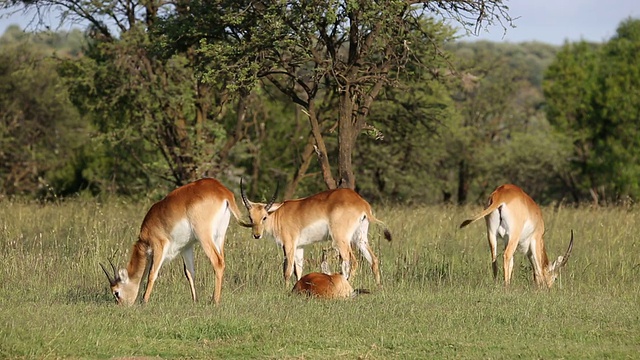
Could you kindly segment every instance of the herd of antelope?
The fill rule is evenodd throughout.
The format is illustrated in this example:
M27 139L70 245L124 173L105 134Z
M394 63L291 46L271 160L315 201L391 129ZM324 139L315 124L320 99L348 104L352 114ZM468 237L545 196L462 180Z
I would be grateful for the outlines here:
M348 298L368 290L354 290L348 281L357 265L352 249L356 246L370 265L377 284L381 284L378 260L368 243L368 230L370 222L382 226L385 238L391 242L391 233L383 222L374 217L370 204L351 189L332 189L304 198L276 203L277 189L268 203L252 202L247 198L241 179L240 184L241 199L249 215L249 222L243 221L233 193L216 179L205 178L177 188L151 207L143 220L137 242L133 246L127 268L118 270L110 260L112 273L100 264L109 281L112 293L118 304L131 305L135 303L143 277L147 273L147 282L143 297L144 304L148 301L162 265L181 254L184 265L184 273L189 283L192 299L196 301L194 281L194 246L198 241L211 262L215 275L215 286L212 300L216 305L220 302L223 276L225 267L224 244L227 229L232 215L240 226L251 228L254 239L261 239L265 233L271 234L284 253L283 275L286 285L294 273L297 281L291 292L323 298ZM532 266L535 283L540 287L551 288L560 269L566 264L573 248L573 233L566 253L553 262L548 259L543 241L544 225L540 207L518 186L508 184L499 187L491 194L487 208L476 216L461 223L461 228L481 218L485 219L492 260L493 277L497 278L498 272L497 261L498 239L504 247L503 268L505 286L509 286L513 269L513 257L517 249L526 254ZM330 273L323 250L322 272L313 272L303 275L304 246L329 239L341 258L341 272Z

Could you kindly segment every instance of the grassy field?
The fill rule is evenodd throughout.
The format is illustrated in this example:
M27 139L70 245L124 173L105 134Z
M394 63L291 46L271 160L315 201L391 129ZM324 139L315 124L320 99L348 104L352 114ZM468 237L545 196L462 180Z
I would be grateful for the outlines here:
M248 230L232 224L225 246L227 264L221 306L210 305L213 288L213 270L201 250L196 253L198 303L192 303L180 258L163 267L149 304L125 308L114 305L106 279L99 266L115 254L116 265L124 266L148 205L115 201L104 204L78 200L56 205L39 205L8 201L0 202L0 358L176 358L347 359L401 359L464 358L617 359L640 358L640 211L624 209L543 209L547 226L546 244L551 259L565 252L571 228L575 230L575 247L570 261L551 292L534 289L529 265L522 253L517 255L512 287L506 290L491 279L489 252L482 221L460 231L458 224L480 208L437 207L376 209L376 215L388 224L395 238L388 244L374 225L369 237L380 260L384 287L378 290L363 259L353 282L354 287L371 289L373 293L342 301L322 301L291 296L281 277L282 253L272 239L252 240ZM318 271L321 248L330 246L329 242L307 248L305 271Z

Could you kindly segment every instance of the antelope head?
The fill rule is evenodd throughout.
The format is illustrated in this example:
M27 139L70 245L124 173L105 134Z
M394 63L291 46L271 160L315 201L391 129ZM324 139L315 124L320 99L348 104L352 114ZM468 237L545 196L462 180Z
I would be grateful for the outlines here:
M121 269L118 271L111 260L108 260L112 269L113 275L110 274L102 263L99 263L109 282L111 290L117 304L122 305L133 305L137 297L139 284L129 281L128 273L126 269Z
M240 183L241 197L243 202L249 213L250 221L254 238L258 239L262 238L265 228L265 223L267 222L269 215L278 209L282 203L274 204L279 188L278 184L272 197L268 203L256 203L249 201L244 190L242 178L241 177Z
M566 252L563 256L558 256L558 258L547 266L545 279L547 287L551 288L559 274L560 271L567 263L572 251L574 238L573 234L573 230L571 230L571 237L570 242L568 248Z

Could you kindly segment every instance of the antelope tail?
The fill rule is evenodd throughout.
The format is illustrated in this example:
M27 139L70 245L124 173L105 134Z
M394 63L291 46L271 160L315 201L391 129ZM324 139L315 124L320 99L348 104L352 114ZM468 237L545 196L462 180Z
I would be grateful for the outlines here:
M240 211L235 200L228 202L229 210L230 210L238 225L242 227L250 227L253 226L249 223L242 220L242 216Z
M392 241L392 237L391 233L386 224L382 221L374 217L372 213L370 212L369 211L368 217L370 221L375 223L382 227L383 229L384 236L387 241Z
M472 218L467 220L463 221L459 228L462 228L480 219L485 217L497 209L501 206L501 203L496 202L492 202L488 207L479 214Z

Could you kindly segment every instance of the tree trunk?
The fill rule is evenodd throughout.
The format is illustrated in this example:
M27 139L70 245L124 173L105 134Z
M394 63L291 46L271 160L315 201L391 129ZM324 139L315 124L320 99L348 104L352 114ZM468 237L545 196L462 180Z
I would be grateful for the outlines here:
M335 179L333 178L327 152L326 145L324 142L323 136L318 121L315 107L313 101L310 101L308 107L308 114L313 136L315 141L315 145L314 149L318 157L321 167L324 181L329 189L336 189L336 184Z
M357 130L354 125L352 118L353 105L348 91L341 96L340 102L338 144L338 173L337 186L341 188L348 188L355 189L355 176L353 171L352 156L357 135Z

